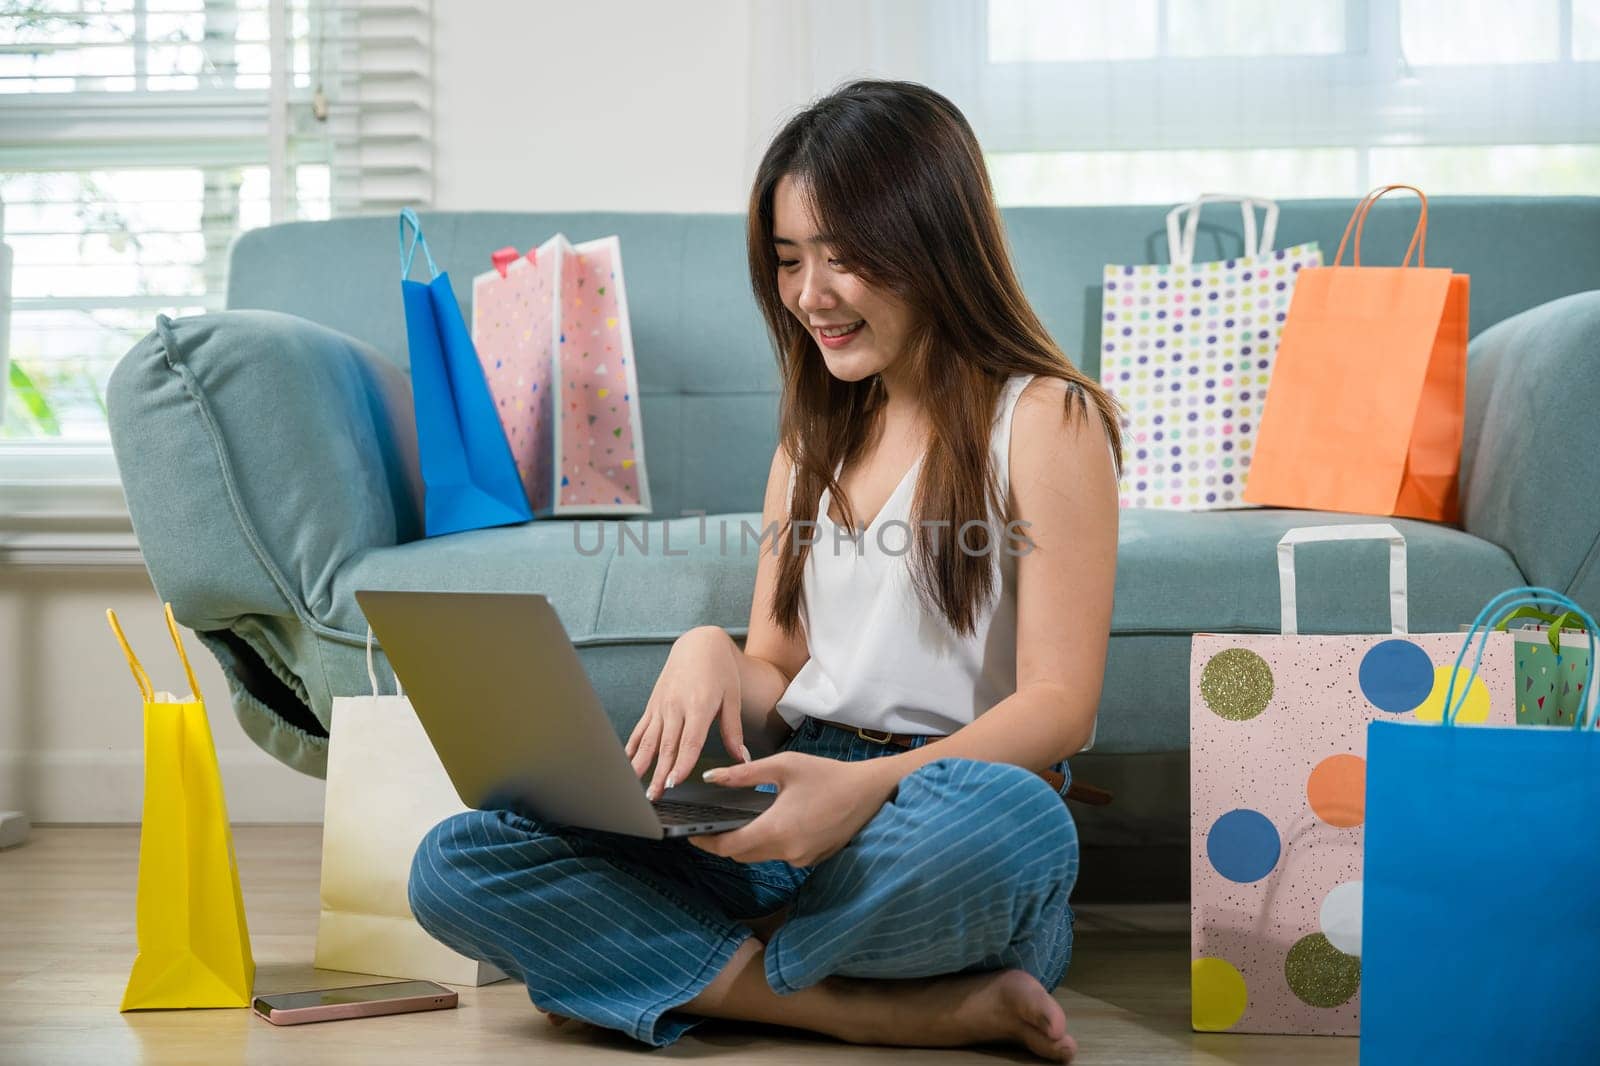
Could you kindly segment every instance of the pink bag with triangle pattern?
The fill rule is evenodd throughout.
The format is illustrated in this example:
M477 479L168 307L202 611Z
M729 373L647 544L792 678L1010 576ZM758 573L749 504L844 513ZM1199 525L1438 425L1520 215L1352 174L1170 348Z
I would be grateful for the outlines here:
M575 245L559 233L525 255L510 247L493 254L494 269L474 277L472 336L532 510L536 516L647 514L650 510L636 368L631 338L619 238L611 236Z

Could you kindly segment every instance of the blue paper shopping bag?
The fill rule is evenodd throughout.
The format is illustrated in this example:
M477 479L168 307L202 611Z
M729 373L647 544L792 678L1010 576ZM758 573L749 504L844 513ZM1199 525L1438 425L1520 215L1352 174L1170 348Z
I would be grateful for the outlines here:
M1592 666L1576 722L1568 725L1475 726L1473 683L1451 694L1442 724L1376 721L1368 732L1361 1048L1362 1066L1435 1062L1564 1066L1600 1062L1600 771L1600 732L1595 728ZM1478 617L1457 666L1502 615L1529 604L1579 614L1593 640L1595 621L1566 596L1546 589L1520 588L1497 597Z
M425 533L430 536L529 521L533 517L478 358L446 273L437 270L414 211L408 208L400 212L401 273L421 471L425 487L424 509ZM408 279L414 254L420 245L432 279L426 284ZM413 230L409 247L406 240L408 226Z

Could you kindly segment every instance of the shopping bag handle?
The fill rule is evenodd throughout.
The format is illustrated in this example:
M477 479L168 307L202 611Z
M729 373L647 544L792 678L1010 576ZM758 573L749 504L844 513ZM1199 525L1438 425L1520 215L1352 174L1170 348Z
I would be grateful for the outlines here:
M1297 544L1328 541L1381 540L1389 543L1390 583L1389 593L1392 634L1408 634L1407 567L1406 543L1403 535L1392 525L1385 523L1372 524L1346 524L1294 528L1285 533L1277 545L1280 588L1281 632L1285 635L1297 635L1297 598L1294 549Z
M1169 256L1172 266L1187 266L1192 264L1198 233L1198 225L1202 204L1236 202L1240 204L1243 220L1245 257L1264 256L1273 250L1279 210L1277 204L1270 199L1242 194L1205 193L1186 204L1181 204L1171 209L1166 216ZM1255 210L1261 208L1265 214L1258 241ZM1184 227L1180 236L1180 219Z
M1547 625L1555 621L1558 616L1542 610L1537 607L1529 605L1521 607L1504 615L1494 627L1498 631L1503 632L1507 630L1511 622L1519 618L1532 618Z
M375 667L374 652L374 634L372 629L369 625L367 632L366 651L366 660L367 670L371 687L371 694L374 698L381 695ZM395 679L396 695L400 697L404 697L404 691L397 672L393 671L391 663L391 671Z
M1372 206L1384 195L1392 191L1403 189L1415 192L1421 201L1420 215L1410 243L1400 265L1403 269L1408 266L1413 251L1418 255L1417 268L1424 268L1428 207L1427 197L1421 189L1411 185L1393 184L1374 189L1365 196L1352 214L1340 243L1333 265L1339 267L1353 226L1355 233L1355 245L1353 251L1353 266L1361 267L1361 248L1366 217Z
M115 636L125 655L144 701L148 703L153 701L154 690L148 676L131 647L121 627L114 610L107 608L106 615Z
M114 610L107 608L108 621L124 653L145 702L153 702L155 693L147 673L131 648ZM190 686L191 699L198 700L202 698L192 667L185 651L170 603L164 605L167 625Z
M432 258L416 212L411 207L401 209L399 217L399 234L402 281L409 277L416 248L420 245L430 271L430 279L438 277L440 272ZM408 248L406 241L408 223L413 231L411 243Z
M1544 611L1532 606L1523 606L1504 616L1494 627L1496 631L1506 632L1512 620L1525 617L1532 618L1546 625L1549 643L1556 654L1560 654L1560 636L1563 628L1582 629L1581 620L1571 609L1559 615Z
M1574 717L1573 729L1582 730L1586 725L1594 732L1600 714L1590 714L1594 707L1594 686L1597 670L1595 642L1596 622L1579 604L1561 592L1543 587L1523 586L1502 592L1485 606L1474 621L1458 654L1446 694L1442 725L1453 726L1466 701L1472 679L1477 676L1488 642L1488 635L1495 627L1494 620L1515 615L1517 611L1528 606L1556 607L1573 614L1583 621L1587 632L1589 648L1589 671L1584 683L1585 690ZM1457 682L1462 664L1475 639L1479 645L1470 673L1460 688L1460 699L1456 700Z

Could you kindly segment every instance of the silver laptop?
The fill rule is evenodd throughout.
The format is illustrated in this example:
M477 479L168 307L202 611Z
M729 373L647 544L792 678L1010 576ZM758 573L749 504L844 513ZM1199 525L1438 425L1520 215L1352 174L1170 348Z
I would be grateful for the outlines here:
M727 831L749 822L772 803L776 795L751 788L727 788L695 780L665 791L659 801L649 801L564 628L544 595L479 593L360 590L355 595L464 804L475 809L510 809L544 822L657 839Z

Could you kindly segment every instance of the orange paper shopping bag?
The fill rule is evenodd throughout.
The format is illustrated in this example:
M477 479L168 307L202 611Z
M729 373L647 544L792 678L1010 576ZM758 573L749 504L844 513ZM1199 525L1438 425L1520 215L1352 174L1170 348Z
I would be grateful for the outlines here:
M1470 278L1442 267L1426 268L1427 199L1414 186L1388 185L1370 192L1351 217L1332 267L1302 269L1283 331L1244 493L1245 501L1262 505L1399 516L1455 523L1460 512L1457 485L1464 420ZM1410 189L1421 198L1421 214L1400 267L1362 266L1360 252L1366 213L1381 196L1395 189ZM1353 228L1355 235L1353 266L1340 265Z

